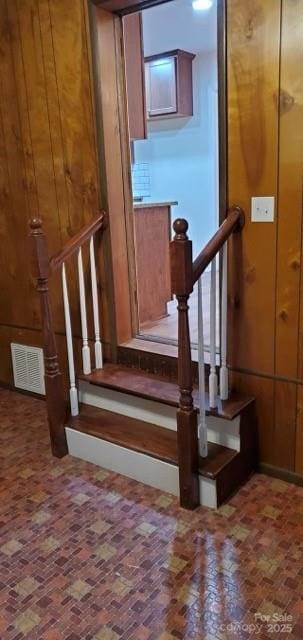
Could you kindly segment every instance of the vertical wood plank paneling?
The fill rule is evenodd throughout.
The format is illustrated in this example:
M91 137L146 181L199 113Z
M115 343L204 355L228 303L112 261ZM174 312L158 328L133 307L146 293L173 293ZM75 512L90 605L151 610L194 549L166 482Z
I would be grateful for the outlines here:
M303 475L303 385L299 385L297 391L297 404L296 427L296 450L295 469L296 473Z
M89 64L86 43L86 29L83 0L76 2L72 0L51 0L50 9L59 98L64 151L64 166L69 198L71 233L79 230L98 208L98 196L96 187L97 179L97 166L90 87Z
M95 137L95 125L92 105L91 82L87 39L89 35L86 20L86 0L0 0L0 187L0 293L1 297L0 314L1 337L16 340L35 340L37 345L41 344L39 331L31 331L40 328L39 302L31 279L27 247L28 219L38 214L42 216L50 247L50 252L57 250L65 240L94 215L98 208L99 192ZM64 331L63 308L60 292L59 276L53 282L53 307L56 331ZM0 344L0 350L4 360L0 366L6 382L11 382L9 344ZM77 312L76 289L76 277L72 277L71 306ZM64 341L59 341L64 353ZM89 276L86 253L85 262ZM20 327L29 327L25 331Z
M116 51L119 46L117 30L115 28L116 17L105 11L95 8L93 16L95 27L95 54L96 72L98 79L97 95L99 110L99 115L102 120L102 143L104 154L104 172L106 179L105 185L107 189L107 204L110 220L110 231L113 237L119 239L112 248L112 259L115 264L114 273L114 299L115 318L119 342L127 341L132 335L130 303L129 278L121 278L121 274L127 274L129 268L127 251L126 230L124 215L125 199L124 191L122 157L120 130L116 58ZM102 83L106 88L102 92Z
M61 161L63 162L62 173L65 179L65 183L68 206L68 223L62 231L63 239L79 230L98 210L98 183L96 149L90 85L89 60L86 40L87 34L84 7L84 1L80 0L76 3L72 0L52 0L48 2L49 13L58 101L57 106L60 116L60 132L62 148ZM80 333L78 306L78 286L75 268L70 267L69 287L74 330ZM83 253L85 278L89 279L88 247ZM92 322L89 320L89 333L92 338Z
M29 117L32 136L32 146L34 158L38 197L39 211L42 216L49 243L50 254L58 249L61 243L60 222L54 170L47 97L45 83L45 74L44 70L39 11L39 4L34 0L17 0L18 13L20 29L21 45L24 65Z
M277 264L276 344L276 374L296 379L298 362L300 293L300 282L302 270L302 213L303 155L303 86L302 79L303 57L302 37L303 3L298 0L282 0L281 57L280 120L279 169L279 198L278 221ZM303 308L301 303L302 323L303 329ZM298 366L302 370L301 361ZM302 356L302 342L300 352Z
M64 168L64 156L63 139L58 87L56 71L56 63L54 53L52 27L50 13L49 0L40 0L38 5L41 36L42 61L45 80L46 100L50 132L50 138L52 153L52 158L60 224L63 242L68 235L68 230L70 226L69 211L68 193Z
M43 221L43 227L47 236L50 254L59 249L62 243L63 234L61 233L62 223L64 224L62 194L58 188L53 142L51 131L51 125L55 123L50 119L50 104L47 86L47 72L50 73L49 83L51 79L52 51L48 56L49 64L45 63L40 15L40 0L17 0L18 15L27 99L37 191L39 214ZM50 289L54 323L56 331L64 331L62 301L60 296L54 294L54 289L60 292L60 280L57 273ZM40 316L37 320L40 325Z
M229 0L227 4L228 46L228 152L229 198L230 203L234 201L241 205L247 213L246 223L242 236L243 241L242 264L236 263L238 271L231 295L230 318L229 325L232 329L229 347L230 360L235 367L249 368L262 372L274 372L274 340L276 257L276 224L261 225L250 223L251 196L266 195L277 196L278 146L278 123L277 94L279 86L280 5L278 0L249 0ZM232 254L232 261L240 257Z
M275 453L274 448L274 419L275 419L273 407L274 407L274 381L270 379L242 373L232 372L231 377L232 387L242 392L247 393L256 398L256 412L258 425L259 449L259 461L265 463L273 465Z
M9 235L10 197L8 166L7 155L4 135L1 108L0 111L0 248L0 297L1 301L0 310L0 319L6 318L6 314L11 304L11 298L12 282L10 270L10 265L13 258L11 251L11 245L8 241ZM2 6L0 3L0 8L2 12ZM0 12L0 21L2 15ZM0 80L1 83L1 75Z
M9 22L9 30L11 38L11 46L14 63L14 67L15 75L14 74L16 92L15 96L19 109L20 128L22 137L23 154L24 158L26 177L26 187L29 209L29 213L31 217L37 216L39 212L38 203L36 181L34 161L32 147L31 135L25 79L25 72L21 46L19 24L16 0L7 2L7 6Z
M26 177L23 144L15 77L15 72L12 43L12 38L6 0L1 0L0 5L1 41L0 72L0 113L3 141L5 152L5 162L7 173L7 182L5 186L5 193L9 198L9 211L6 217L6 229L7 237L2 248L5 260L5 267L2 273L3 283L3 288L7 288L11 292L16 291L19 282L25 280L24 286L20 292L18 304L9 303L8 306L0 305L0 321L4 323L10 323L17 324L20 320L20 309L24 309L24 315L29 319L30 323L34 323L34 315L30 306L30 280L25 241L27 233L28 203L26 188ZM23 237L23 242L19 244L17 253L13 242L16 236L16 229L18 229L18 237Z
M296 426L296 413L297 391L297 385L289 382L276 381L275 384L274 427L273 449L274 451L274 465L279 468L282 468L294 471L295 467Z

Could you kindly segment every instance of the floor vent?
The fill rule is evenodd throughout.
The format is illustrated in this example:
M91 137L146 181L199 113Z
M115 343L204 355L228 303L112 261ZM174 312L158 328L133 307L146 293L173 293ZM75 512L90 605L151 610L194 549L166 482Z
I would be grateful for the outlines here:
M11 347L14 381L15 387L25 390L40 394L45 395L44 372L43 350L40 348L34 347L13 343L11 343Z

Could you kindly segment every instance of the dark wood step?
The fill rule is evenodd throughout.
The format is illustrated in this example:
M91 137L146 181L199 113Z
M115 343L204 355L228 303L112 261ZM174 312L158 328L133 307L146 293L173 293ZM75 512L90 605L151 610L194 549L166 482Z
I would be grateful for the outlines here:
M124 447L176 465L177 463L177 444L176 433L170 430L148 423L112 412L86 405L82 405L79 416L73 417L69 420L69 426L77 430Z
M177 407L179 399L179 391L177 383L169 381L167 379L135 369L130 368L120 365L106 364L103 369L95 370L89 375L80 375L79 378L97 386L107 388L131 395L155 401L172 406ZM230 398L225 401L218 400L217 410L209 409L209 402L208 393L206 393L206 408L207 414L230 420L234 419L237 415L241 414L242 410L255 400L251 397L237 392L232 392ZM195 388L193 394L195 407L198 408L198 389Z
M171 464L178 465L177 446L177 432L152 424L86 405L82 405L79 416L70 418L67 425L76 430L118 445L147 455ZM209 443L209 455L207 459L200 458L199 471L200 475L214 480L239 454L235 451L216 444Z

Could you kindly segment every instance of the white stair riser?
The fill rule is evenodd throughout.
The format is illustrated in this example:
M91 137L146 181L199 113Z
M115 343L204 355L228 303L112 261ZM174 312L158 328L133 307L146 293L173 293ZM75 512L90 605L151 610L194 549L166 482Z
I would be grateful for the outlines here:
M238 416L232 420L227 420L222 418L218 418L214 416L207 416L206 418L208 441L217 444L233 449L239 452L240 450L240 416Z
M174 465L162 461L143 454L77 431L67 426L66 431L69 454L73 456L92 463L163 491L179 496L179 491L178 468ZM200 501L201 505L213 508L217 508L216 482L200 477Z
M79 391L79 398L81 403L103 409L126 416L173 430L176 430L176 409L173 407L120 392L105 388L98 387L80 380Z
M176 431L176 408L161 403L130 395L120 392L92 385L80 380L79 390L81 403L106 410ZM207 416L208 441L210 442L222 445L240 452L240 416L231 421L211 416Z

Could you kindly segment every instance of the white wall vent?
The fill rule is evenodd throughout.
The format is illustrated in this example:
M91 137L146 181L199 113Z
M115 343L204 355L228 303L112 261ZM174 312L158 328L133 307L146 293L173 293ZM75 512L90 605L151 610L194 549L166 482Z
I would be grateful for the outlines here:
M11 348L13 369L14 381L15 387L25 390L40 394L45 395L44 372L43 350L40 348L13 343L11 343Z

